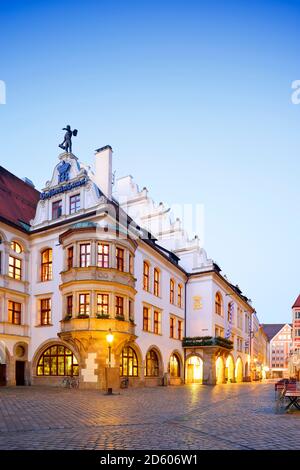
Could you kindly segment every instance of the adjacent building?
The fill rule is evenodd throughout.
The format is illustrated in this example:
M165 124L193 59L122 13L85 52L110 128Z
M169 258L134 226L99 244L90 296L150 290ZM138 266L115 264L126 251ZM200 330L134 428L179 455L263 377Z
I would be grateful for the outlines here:
M212 384L248 380L251 375L251 327L254 310L250 300L222 274L220 267L208 257L197 237L190 239L178 219L173 221L163 204L157 204L149 197L147 189L140 190L131 177L121 178L112 186L112 148L108 146L96 150L94 170L80 162L74 154L62 153L42 192L37 191L29 180L22 180L0 167L0 384L58 385L67 376L78 377L81 388L96 388L119 387L125 380L130 386L190 383L194 382ZM265 353L257 353L260 364L265 364Z
M269 354L269 358L270 376L273 378L289 378L290 374L289 366L290 358L292 350L292 325L287 323L285 324L262 324L263 328L268 338L270 343Z

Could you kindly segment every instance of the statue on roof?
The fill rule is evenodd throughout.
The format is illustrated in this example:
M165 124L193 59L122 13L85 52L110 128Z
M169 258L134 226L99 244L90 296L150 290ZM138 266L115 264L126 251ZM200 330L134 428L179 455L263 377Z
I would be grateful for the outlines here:
M72 153L72 136L77 136L78 130L76 129L75 128L72 132L70 125L67 125L66 128L61 129L66 131L64 138L64 141L60 144L59 145L60 148L64 150L68 153Z

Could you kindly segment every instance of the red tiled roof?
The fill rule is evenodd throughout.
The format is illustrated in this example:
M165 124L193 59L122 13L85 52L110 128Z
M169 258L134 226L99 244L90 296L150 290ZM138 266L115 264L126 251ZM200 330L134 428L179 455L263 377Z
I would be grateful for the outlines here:
M37 204L41 195L37 190L14 175L4 168L0 166L0 218L5 221L10 222L21 227L22 227L22 222L29 225L30 220L34 218Z
M300 307L300 295L299 295L293 305L292 308L296 307Z

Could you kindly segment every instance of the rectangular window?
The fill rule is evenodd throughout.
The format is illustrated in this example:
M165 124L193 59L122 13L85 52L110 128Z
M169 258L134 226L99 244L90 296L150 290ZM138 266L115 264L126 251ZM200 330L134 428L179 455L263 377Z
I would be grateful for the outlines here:
M172 317L170 317L170 337L173 338L175 337L175 319Z
M109 244L99 243L98 243L97 262L97 266L103 268L108 268L109 266Z
M120 271L124 271L124 249L117 247L116 250L116 261L117 269Z
M70 214L72 214L78 212L80 209L80 194L75 194L77 195L72 195L70 198Z
M79 315L89 315L90 313L90 295L88 294L80 294L79 297Z
M73 246L72 246L68 248L67 253L67 267L69 271L72 267L73 269L73 262L74 250Z
M109 314L109 295L107 294L97 294L97 315L104 316L108 316Z
M41 281L43 282L47 281L52 280L52 249L45 249L41 254Z
M129 254L129 273L132 274L134 273L134 260L133 255Z
M178 339L181 340L182 340L183 334L183 322L180 320L178 320Z
M151 290L150 289L150 279L149 274L150 270L149 265L147 262L144 262L143 265L143 289L147 291Z
M158 297L159 297L160 293L160 272L156 267L154 270L154 295Z
M119 317L124 317L124 301L123 297L117 296L115 298L115 315Z
M12 256L9 256L9 277L13 278L17 280L21 280L22 272L22 261L19 259Z
M171 279L170 282L170 303L173 304L174 304L174 300L175 288L175 284L173 279Z
M147 307L143 307L143 330L149 332L150 330L150 309Z
M17 302L12 301L8 301L8 316L9 322L16 325L20 325L21 323L21 304Z
M161 312L159 311L154 311L154 333L157 334L161 334Z
M133 301L129 300L129 319L134 320L134 316Z
M54 220L60 218L62 214L62 200L59 200L52 203L52 219Z
M90 244L81 244L80 247L80 267L89 267L91 262L91 248Z
M67 312L66 312L68 316L72 316L73 314L73 295L69 295L68 297L67 295Z
M178 307L182 308L182 289L183 291L182 285L179 284L178 287Z
M51 299L49 298L45 298L47 299L41 299L40 302L40 310L41 314L40 323L42 325L50 325L51 323Z

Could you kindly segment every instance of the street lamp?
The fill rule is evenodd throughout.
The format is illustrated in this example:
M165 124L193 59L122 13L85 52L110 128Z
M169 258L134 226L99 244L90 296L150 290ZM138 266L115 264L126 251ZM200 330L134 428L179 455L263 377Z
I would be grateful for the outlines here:
M110 328L106 336L106 340L108 344L108 350L109 354L108 361L107 382L107 385L109 385L109 381L111 365L111 345L113 341L114 337ZM112 395L112 388L108 386L107 390L107 394L110 395Z

